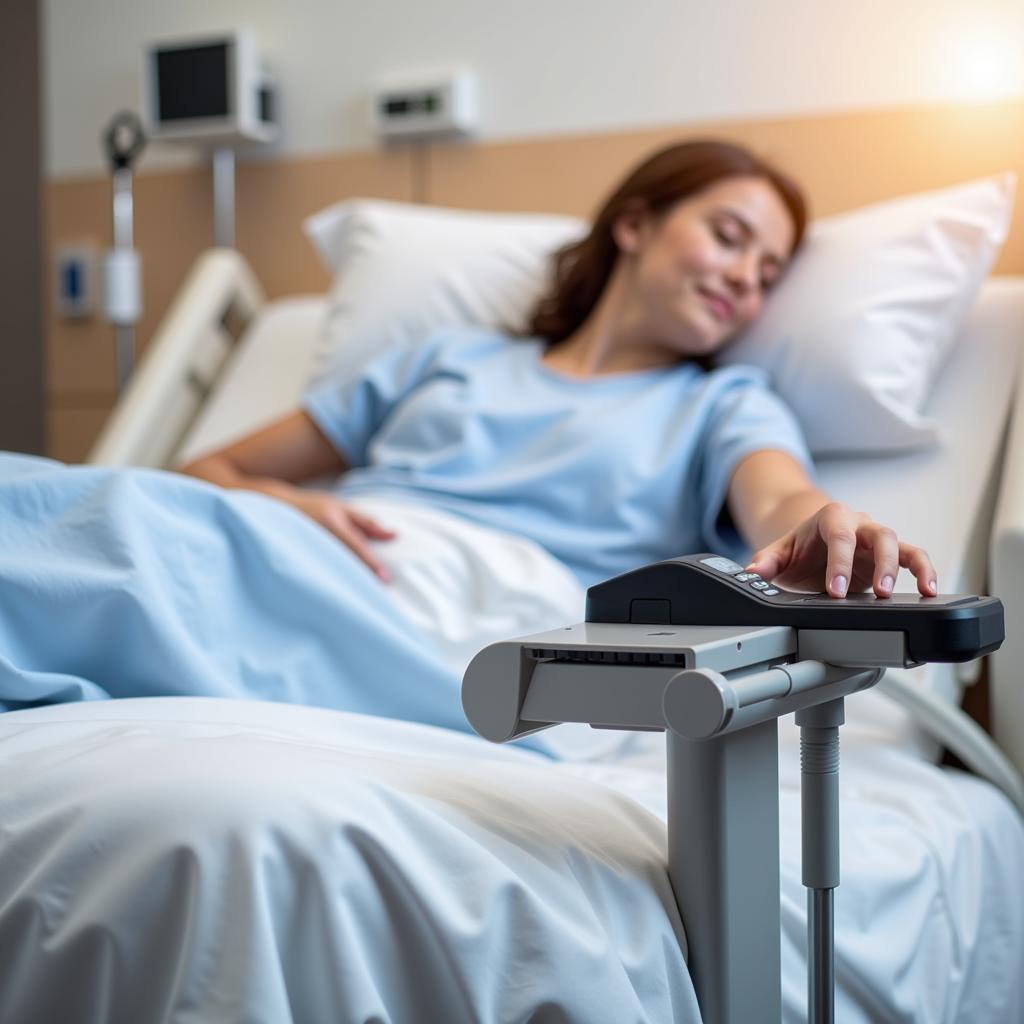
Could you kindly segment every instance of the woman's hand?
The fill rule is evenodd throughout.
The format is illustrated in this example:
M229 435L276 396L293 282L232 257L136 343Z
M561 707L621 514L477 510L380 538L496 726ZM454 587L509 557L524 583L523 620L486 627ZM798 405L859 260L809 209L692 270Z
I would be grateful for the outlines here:
M385 583L389 580L389 572L370 550L368 541L393 539L396 534L366 515L348 506L330 493L300 489L295 483L328 475L339 475L349 470L346 462L305 411L296 411L227 447L208 454L182 467L180 471L223 487L251 490L268 495L291 505L308 516L339 539Z
M309 517L340 540L384 582L389 582L390 572L374 555L368 543L372 540L390 540L396 536L395 532L383 526L365 514L356 510L329 493L294 489L292 493L275 495Z
M916 578L919 592L924 596L934 596L938 593L934 566L925 550L899 540L894 531L837 502L830 502L786 534L756 552L747 569L790 589L818 592L824 588L832 597L843 598L850 590L857 592L872 588L878 598L890 597L899 567L908 568Z

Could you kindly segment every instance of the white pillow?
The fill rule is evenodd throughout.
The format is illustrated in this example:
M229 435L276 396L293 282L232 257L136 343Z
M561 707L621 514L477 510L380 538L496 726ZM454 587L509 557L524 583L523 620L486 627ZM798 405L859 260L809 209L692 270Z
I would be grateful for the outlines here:
M775 290L756 324L720 356L720 361L761 365L797 416L813 454L886 452L925 447L938 441L938 429L921 412L958 329L1008 230L1016 177L1009 173L947 189L887 201L813 223L800 253ZM439 327L470 324L504 328L521 326L545 286L552 252L585 232L585 222L560 216L480 213L374 200L349 200L334 205L308 219L304 226L334 277L327 326L313 361L312 384L332 372L354 372L373 354L392 344L414 344Z
M585 221L567 216L472 212L379 200L342 201L305 220L303 227L334 276L325 331L312 361L311 384L334 372L354 372L372 355L393 344L413 344L443 326L482 325L506 329L521 328L548 281L551 254L562 245L579 238L588 230Z
M769 372L776 389L794 411L815 454L888 452L929 446L940 440L939 426L921 413L962 323L1005 238L1010 221L1016 178L1009 173L945 189L896 199L817 221L811 226L802 249L766 305L761 317L717 358L720 363L755 363Z

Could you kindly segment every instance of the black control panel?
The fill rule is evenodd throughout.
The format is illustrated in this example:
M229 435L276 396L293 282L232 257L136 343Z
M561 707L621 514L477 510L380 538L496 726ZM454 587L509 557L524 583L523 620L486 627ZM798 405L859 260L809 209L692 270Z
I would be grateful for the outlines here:
M1005 637L1003 607L997 598L974 595L941 595L926 598L916 593L897 593L885 599L870 593L854 593L842 599L784 590L724 557L704 552L646 565L588 588L586 621L603 622L688 625L755 626L782 625L800 629L833 629L899 631L906 635L908 655L916 662L966 662L998 649Z

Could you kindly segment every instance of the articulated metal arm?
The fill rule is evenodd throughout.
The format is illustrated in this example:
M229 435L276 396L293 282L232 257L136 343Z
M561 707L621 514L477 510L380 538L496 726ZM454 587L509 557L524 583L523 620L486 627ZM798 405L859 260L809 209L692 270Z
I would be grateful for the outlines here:
M693 627L582 623L572 627L492 645L475 657L464 677L463 704L471 725L484 736L500 743L563 722L585 722L596 727L666 731L668 747L668 871L686 928L689 950L688 964L705 1021L723 1024L781 1021L781 983L777 718L795 711L804 734L804 882L809 888L809 930L814 963L809 975L809 998L816 1022L832 1020L832 889L838 882L838 732L844 696L877 683L886 663L905 664L906 652L891 634L830 637L779 626L759 628ZM838 666L827 661L829 653L847 663L856 652L866 664ZM815 656L797 660L805 650Z

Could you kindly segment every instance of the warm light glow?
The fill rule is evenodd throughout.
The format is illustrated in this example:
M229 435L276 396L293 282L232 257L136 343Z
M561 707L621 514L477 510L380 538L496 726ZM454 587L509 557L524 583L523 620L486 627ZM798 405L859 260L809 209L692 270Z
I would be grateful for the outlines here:
M958 98L976 100L999 99L1024 92L1024 77L1021 73L1024 57L1019 48L1020 38L1014 33L1000 33L998 26L990 24L963 28L950 38L945 50L948 61L946 76Z

